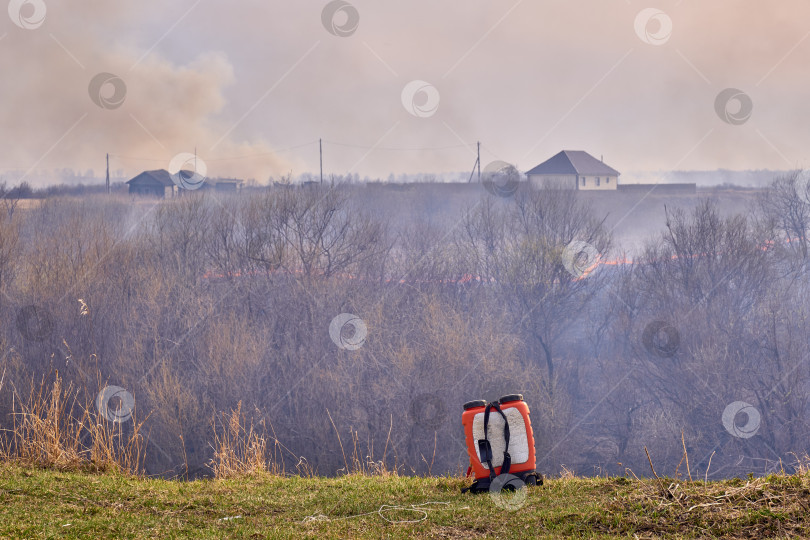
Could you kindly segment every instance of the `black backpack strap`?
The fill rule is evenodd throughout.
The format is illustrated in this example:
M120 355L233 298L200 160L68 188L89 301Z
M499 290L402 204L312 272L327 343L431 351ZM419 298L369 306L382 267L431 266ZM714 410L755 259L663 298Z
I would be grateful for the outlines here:
M488 427L490 411L494 408L504 419L504 432L505 446L502 466L501 467L501 474L508 474L511 466L511 457L508 451L510 436L508 420L500 408L498 402L487 404L484 415L484 439L478 440L479 453L482 462L486 462L489 470L490 480L494 479L496 475L492 463L493 456L492 452L491 445L488 439Z
M511 462L511 456L508 451L509 450L510 436L510 431L507 417L505 415L501 410L498 403L494 403L494 407L500 414L504 421L504 432L505 446L503 456L503 460L501 468L501 474L507 474L510 472Z

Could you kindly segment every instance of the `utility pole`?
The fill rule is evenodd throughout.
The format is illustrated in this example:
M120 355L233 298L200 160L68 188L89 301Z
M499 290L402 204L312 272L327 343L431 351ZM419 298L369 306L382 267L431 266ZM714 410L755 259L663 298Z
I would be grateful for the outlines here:
M477 160L478 178L479 184L481 181L481 171L480 150L480 146L481 144L479 140L477 143Z
M108 195L110 192L110 182L109 161L109 153L107 153L106 156L106 191Z
M319 142L320 162L320 183L323 184L323 158L322 143L322 139L319 138Z
M476 161L473 166L473 169L467 182L470 183L477 170L478 176L478 181L480 184L481 180L480 155L480 141L477 144L477 157Z

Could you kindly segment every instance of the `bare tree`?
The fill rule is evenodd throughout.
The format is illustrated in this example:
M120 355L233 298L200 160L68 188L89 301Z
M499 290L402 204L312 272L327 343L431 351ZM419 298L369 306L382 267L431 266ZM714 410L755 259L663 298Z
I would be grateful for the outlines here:
M792 281L778 278L769 236L741 215L722 217L713 203L703 200L690 216L680 210L668 211L667 228L658 242L650 243L616 292L622 298L613 341L626 350L613 353L634 382L623 406L636 411L636 423L643 417L648 424L642 433L650 435L656 422L659 427L658 451L666 455L667 448L672 449L683 429L703 460L714 451L726 450L714 461L718 471L736 461L735 448L750 460L756 457L779 460L807 436L799 427L806 405L807 370L797 352L799 329L805 327L802 304L789 299L799 291L789 292ZM736 402L752 403L763 419L756 439L741 438L721 422L726 406ZM634 405L639 403L656 404L639 409ZM657 419L649 414L654 410L660 411ZM784 434L793 431L790 442Z
M598 267L599 259L607 256L610 248L610 238L601 220L594 217L589 207L581 202L572 190L524 190L517 194L515 200L505 203L489 198L467 216L457 240L459 259L465 260L484 282L493 282L498 294L507 297L506 307L512 311L515 327L528 336L527 351L530 358L542 358L546 371L545 386L549 394L553 394L556 377L554 345L570 327L572 321L583 314L603 280Z
M800 169L775 179L769 187L761 195L758 199L760 214L765 224L776 233L775 235L781 242L773 248L785 249L806 261L810 253L810 183Z

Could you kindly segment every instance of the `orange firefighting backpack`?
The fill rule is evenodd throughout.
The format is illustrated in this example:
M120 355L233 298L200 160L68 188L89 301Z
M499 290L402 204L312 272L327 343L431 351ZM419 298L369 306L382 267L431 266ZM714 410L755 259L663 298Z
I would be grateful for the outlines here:
M543 476L536 472L535 443L529 415L529 409L521 394L510 394L490 403L483 400L477 400L464 403L462 419L470 465L467 472L468 478L474 474L475 480L471 486L463 489L462 493L469 491L473 493L487 492L497 477L504 475L512 475L527 485L543 485ZM506 483L514 486L514 482L508 480Z

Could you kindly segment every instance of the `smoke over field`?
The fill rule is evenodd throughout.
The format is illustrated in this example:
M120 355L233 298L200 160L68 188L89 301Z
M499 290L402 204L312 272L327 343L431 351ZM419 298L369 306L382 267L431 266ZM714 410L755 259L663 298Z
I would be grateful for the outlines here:
M808 336L806 181L796 174L757 194L706 193L681 197L611 195L609 200L567 190L519 190L508 197L493 196L478 185L453 190L441 185L399 187L350 186L258 189L235 195L192 191L175 200L133 200L117 197L57 198L26 208L7 203L0 215L0 342L4 382L0 398L0 423L12 430L20 401L57 378L73 392L68 411L87 408L122 437L139 425L149 474L209 475L216 466L215 441L255 434L262 442L261 459L279 469L333 474L353 466L352 453L365 466L382 466L419 474L465 470L467 459L460 422L461 404L475 398L494 399L508 393L523 393L531 408L540 471L553 474L563 467L585 474L644 470L647 447L661 472L685 471L684 444L691 469L712 478L775 470L807 448ZM804 222L786 219L789 209L803 209ZM646 219L643 240L633 219Z
M810 3L793 0L767 6L755 0L675 2L661 8L629 1L449 1L279 0L136 2L10 0L0 26L0 109L0 458L52 465L122 466L169 477L228 476L258 469L307 475L361 471L430 474L465 471L468 461L460 420L463 402L521 392L531 407L539 471L630 475L654 465L665 474L715 478L790 468L808 452L810 400L808 261L810 190L804 169L810 109L806 106Z

